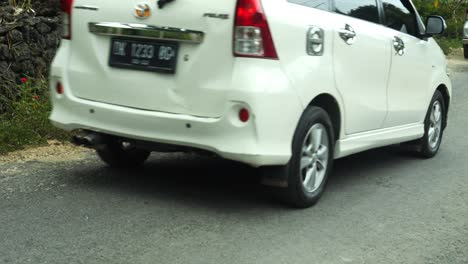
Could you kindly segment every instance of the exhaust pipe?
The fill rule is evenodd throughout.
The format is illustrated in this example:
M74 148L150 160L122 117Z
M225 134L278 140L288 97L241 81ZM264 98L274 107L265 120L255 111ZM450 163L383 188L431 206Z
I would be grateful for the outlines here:
M89 131L82 130L72 137L71 142L71 143L75 145L80 146L96 149L102 148L106 145L108 136L105 135L100 133Z

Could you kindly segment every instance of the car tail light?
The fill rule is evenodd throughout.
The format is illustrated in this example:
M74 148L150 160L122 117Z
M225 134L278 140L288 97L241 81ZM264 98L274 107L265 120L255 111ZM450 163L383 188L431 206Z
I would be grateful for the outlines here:
M266 18L265 14L261 5L260 0L238 0L237 3L235 21L233 47L234 45L234 55L240 57L255 57L273 59L278 59L277 55L271 34Z
M60 0L62 15L62 23L63 25L62 38L67 39L71 39L71 13L73 2L73 0Z

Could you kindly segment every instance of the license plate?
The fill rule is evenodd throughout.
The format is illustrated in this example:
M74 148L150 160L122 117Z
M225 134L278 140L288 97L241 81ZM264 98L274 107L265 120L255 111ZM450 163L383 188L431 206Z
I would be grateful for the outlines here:
M172 73L175 72L178 50L178 43L162 42L142 39L138 40L117 38L113 38L111 45L111 53L109 63L110 66L114 67L131 69L148 71Z

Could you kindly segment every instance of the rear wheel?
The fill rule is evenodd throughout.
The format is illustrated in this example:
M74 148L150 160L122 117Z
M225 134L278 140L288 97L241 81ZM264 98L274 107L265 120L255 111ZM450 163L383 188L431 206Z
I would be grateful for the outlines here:
M468 58L468 45L464 45L464 56L467 60Z
M111 167L118 168L129 168L136 167L142 165L146 161L150 154L150 152L145 150L139 149L129 146L125 146L125 144L117 140L115 140L106 144L104 147L97 150L97 153L101 160Z
M293 141L292 152L292 158L286 166L275 168L282 171L284 179L287 179L287 187L275 189L275 191L282 200L296 207L303 208L309 207L315 204L320 198L325 188L326 182L333 163L334 137L332 124L328 115L322 108L316 107L309 107L305 112L298 126Z

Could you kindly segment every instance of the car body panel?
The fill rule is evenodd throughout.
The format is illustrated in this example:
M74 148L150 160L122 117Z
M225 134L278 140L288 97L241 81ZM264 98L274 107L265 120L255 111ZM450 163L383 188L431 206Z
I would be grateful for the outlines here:
M215 118L160 112L121 106L79 98L73 94L68 71L63 65L67 64L71 52L71 42L64 39L51 67L50 78L50 90L52 95L53 109L50 119L55 126L70 131L78 129L84 129L124 137L154 142L172 144L176 146L187 146L202 149L216 153L222 157L243 162L255 167L270 165L286 164L289 160L291 155L290 147L295 129L304 108L301 103L296 93L291 90L286 76L282 72L277 60L260 60L253 65L249 59L236 59L233 83L238 89L229 92L229 101L225 102L222 117ZM240 122L237 115L240 108L247 108L252 113L251 122L245 123ZM55 86L59 82L63 85L64 93L58 95L55 91ZM257 72L255 81L243 78L252 72Z
M424 134L424 125L421 123L417 123L400 126L353 134L343 139L338 140L335 147L335 157L336 159L344 157L367 150L413 140L421 138Z
M336 99L340 109L344 108L342 98L335 84L335 73L333 65L333 48L331 45L334 40L334 24L327 18L332 14L329 12L305 7L285 1L263 1L263 6L267 14L270 29L272 32L273 36L283 36L274 38L275 46L280 57L281 68L288 78L291 87L298 95L304 109L311 103L313 99L320 95L326 94L331 96ZM324 30L325 42L326 46L324 50L323 56L311 56L306 53L306 36L308 29L313 26L317 26ZM341 119L345 120L344 116L345 112L341 111ZM288 14L295 14L293 17Z
M70 55L67 69L73 94L80 98L122 106L172 113L190 114L198 116L211 117L221 117L227 93L232 90L231 83L231 75L234 65L234 60L231 49L231 36L235 1L208 1L204 4L199 1L181 0L168 4L162 9L158 9L155 1L147 2L151 7L152 15L146 19L136 18L133 14L137 1L116 2L109 0L103 0L98 2L87 0L74 0L74 6L95 5L99 8L95 11L84 9L73 9L73 21L72 25L73 39L70 44L73 51ZM206 36L201 44L180 43L175 74L139 71L109 67L109 57L112 37L93 34L89 30L89 22L113 22L155 25L161 27L166 27L195 30L204 32ZM218 19L204 16L205 13L218 13L227 15L229 19ZM224 67L218 67L221 62Z
M391 60L391 46L388 38L382 33L381 26L358 19L336 14L333 19L337 23L334 35L334 43L333 47L334 55L335 83L343 98L344 104L344 110L346 114L346 120L344 126L347 135L368 131L381 129L387 113L387 85ZM337 31L346 27L346 25L351 26L356 33L356 39L350 46L342 39Z
M468 45L468 19L467 19L464 24L463 31L463 43Z
M50 79L53 107L50 119L56 126L68 130L84 129L123 137L197 148L213 152L225 158L242 162L255 167L287 164L291 157L291 147L296 129L305 110L317 96L326 95L333 97L338 105L341 129L336 138L335 159L369 149L421 138L424 133L424 118L434 91L441 87L445 87L451 99L451 84L447 75L445 58L434 40L414 38L372 23L284 1L261 1L279 59L240 58L232 55L232 33L235 2L177 0L168 4L162 10L153 5L154 16L144 20L135 18L131 13L137 1L125 2L76 0L75 5L98 5L98 11L85 9L73 10L72 40L63 40L51 67ZM145 24L161 27L170 27L201 31L205 33L202 43L180 43L176 74L147 72L109 67L109 60L111 37L89 33L89 22L111 22ZM312 56L306 53L306 34L312 25L324 30L324 51L322 56ZM339 29L350 23L359 37L353 45L345 44L339 35ZM406 44L405 56L395 55L392 42L393 36L399 36ZM250 110L250 121L244 122L239 121L238 114L241 108ZM55 93L55 87L59 82L63 85L64 94ZM207 14L227 14L228 18L224 19Z
M440 49L432 39L424 40L412 36L389 28L382 27L381 31L390 39L397 37L401 39L405 46L405 50L404 54L400 56L392 49L392 61L390 71L390 75L387 90L388 112L383 128L399 126L423 121L426 114L428 103L427 98L432 97L433 91L429 91L430 80L426 75L433 71L435 67L432 62L431 56L444 56Z

